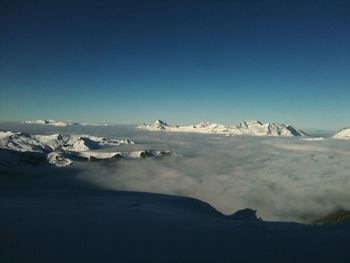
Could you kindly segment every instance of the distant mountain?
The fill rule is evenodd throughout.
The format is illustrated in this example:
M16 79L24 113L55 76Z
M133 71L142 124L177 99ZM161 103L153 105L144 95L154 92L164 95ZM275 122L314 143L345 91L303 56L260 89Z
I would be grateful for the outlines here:
M296 136L307 136L304 132L289 125L273 123L266 123L264 124L259 121L253 120L241 122L239 125L226 125L208 122L202 122L198 124L194 125L185 126L181 126L173 124L169 125L166 121L158 120L151 124L144 124L137 127L139 128L154 131L184 132L201 133L214 134L237 135L264 136L285 136L289 137Z
M350 221L350 211L349 211L341 209L340 210L318 219L313 222L316 224L334 224L349 223Z
M27 120L22 122L22 123L27 124L45 125L52 126L57 126L62 127L75 125L86 126L108 126L108 124L104 124L88 123L80 123L67 120L68 121L58 121L50 119L46 119L48 120Z
M332 138L337 139L349 139L350 141L350 128L345 128L341 130L332 137Z
M20 160L28 163L35 164L45 161L56 166L67 166L73 163L72 159L99 160L115 158L149 158L170 155L175 155L174 153L167 151L144 150L115 152L105 151L107 152L101 151L106 146L115 146L129 144L136 144L132 141L127 139L120 140L116 139L107 140L106 138L86 135L66 135L62 134L44 135L32 135L20 132L16 133L8 131L0 131L0 145L1 155L4 157L2 161L6 162L11 159L15 159L12 154L20 155ZM100 151L93 151L98 149Z

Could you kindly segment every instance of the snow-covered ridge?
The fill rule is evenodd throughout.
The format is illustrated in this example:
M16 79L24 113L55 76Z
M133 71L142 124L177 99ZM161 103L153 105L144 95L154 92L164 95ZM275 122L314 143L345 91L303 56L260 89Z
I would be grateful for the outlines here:
M332 137L332 138L337 139L346 139L350 140L350 128L344 128L341 130Z
M63 134L41 135L32 135L20 132L16 133L8 131L0 131L0 149L7 150L13 152L28 154L29 160L38 159L41 157L51 164L58 166L66 166L73 163L72 159L85 159L90 160L94 159L98 160L116 158L146 158L163 156L168 155L173 153L166 151L156 151L150 150L122 152L122 151L113 152L105 151L107 152L101 151L107 146L114 146L130 144L135 144L134 142L128 139L108 139L101 137L86 135L67 135Z
M108 124L89 123L80 123L67 120L68 121L58 121L50 119L46 119L48 120L30 120L22 121L22 123L27 124L45 125L52 126L57 126L62 127L75 125L86 126L108 126Z
M114 158L116 159L121 158L147 158L160 157L170 155L176 155L176 154L169 151L160 151L148 150L145 150L141 151L120 152L94 152L90 151L82 152L79 153L78 156L89 160L102 160Z
M86 135L67 135L63 134L41 135L32 135L25 133L20 132L16 133L5 131L6 132L0 131L0 148L23 152L41 152L64 151L68 151L79 152L98 149L102 146L128 144L134 144L134 142L130 140L126 139L119 140L115 139L107 140L106 138Z
M174 124L169 124L162 120L158 120L152 124L144 124L137 127L139 128L154 131L186 132L199 133L233 135L239 135L262 136L284 136L288 137L297 136L307 136L304 132L290 125L281 124L275 123L266 123L264 124L259 121L253 120L241 122L239 125L226 125L214 123L206 122L202 122L198 124L194 125L185 126L181 126Z

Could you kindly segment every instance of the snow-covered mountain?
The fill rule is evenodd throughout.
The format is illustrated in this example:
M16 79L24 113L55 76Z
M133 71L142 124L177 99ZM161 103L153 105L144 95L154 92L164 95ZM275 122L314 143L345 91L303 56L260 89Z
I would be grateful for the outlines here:
M114 158L118 159L119 158L147 158L160 157L170 155L176 155L176 154L169 151L163 151L147 150L143 150L141 151L119 152L100 152L86 151L78 153L78 156L89 160L101 160Z
M132 141L127 139L120 140L116 139L107 140L106 138L86 135L66 135L62 134L44 135L32 135L20 132L16 133L8 131L0 131L0 149L18 153L26 154L24 160L31 162L44 159L49 163L58 166L66 166L72 164L72 159L85 159L89 160L96 159L96 160L126 157L129 158L145 158L163 156L168 155L173 153L166 151L156 151L150 150L122 152L117 151L117 152L102 151L105 146L115 146L129 144L136 144Z
M87 123L80 123L67 120L68 121L58 121L50 119L46 119L48 120L27 120L22 122L22 123L27 124L45 125L52 126L57 126L62 127L75 125L86 126L108 126L108 124Z
M127 139L121 140L113 139L108 141L106 138L86 135L66 135L62 134L44 135L32 135L25 133L20 132L16 133L8 131L0 131L0 147L6 149L23 152L41 152L64 151L68 151L79 152L98 149L102 146L107 145L134 144L134 142Z
M349 139L350 141L350 128L345 128L341 130L332 137L332 138L337 139Z
M45 125L54 126L58 126L63 127L73 125L78 125L80 124L75 122L69 121L59 121L48 119L46 120L27 120L22 122L22 123L27 124Z
M214 123L206 122L202 122L198 124L194 125L185 126L181 126L173 124L170 125L165 122L166 121L158 120L152 124L144 124L137 127L139 128L154 131L186 132L198 133L234 135L266 136L305 136L306 134L302 131L293 127L294 126L289 125L273 123L266 123L264 124L259 121L251 120L242 122L238 125L226 125Z

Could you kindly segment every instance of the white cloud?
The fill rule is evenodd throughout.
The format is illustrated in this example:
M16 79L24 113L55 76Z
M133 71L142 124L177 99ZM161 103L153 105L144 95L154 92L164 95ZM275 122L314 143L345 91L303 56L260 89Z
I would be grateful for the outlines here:
M160 160L141 160L135 161L123 160L106 165L105 163L91 163L79 177L109 189L142 191L190 196L198 198L209 203L222 212L229 214L239 209L247 207L258 209L258 214L267 220L290 220L302 222L306 222L340 207L350 209L350 143L346 144L330 140L318 141L301 141L296 139L231 137L198 135L161 134L161 138L157 139L156 134L146 133L139 133L133 139L147 142L147 144L157 148L161 147L165 150L171 150L180 153L183 157L173 157Z

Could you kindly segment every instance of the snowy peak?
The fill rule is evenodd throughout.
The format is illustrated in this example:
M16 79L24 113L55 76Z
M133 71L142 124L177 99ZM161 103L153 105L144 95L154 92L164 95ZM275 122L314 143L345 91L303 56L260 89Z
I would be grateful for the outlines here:
M217 125L210 122L201 122L195 125L194 126L194 127L199 128L205 128L215 125Z
M240 127L238 128L245 129L254 129L259 128L264 125L259 121L255 120L249 120L247 121L241 122L238 126Z
M165 130L167 129L169 125L168 126L167 122L161 120L157 120L152 124L144 124L140 126L137 127L139 128L143 128L149 130L155 131L156 130Z
M307 136L307 134L301 130L299 129L297 129L290 125L289 125L284 129L288 130L288 132L294 136Z
M156 120L154 124L154 125L158 125L167 126L168 124L164 121L160 120Z
M259 121L255 120L250 120L242 122L236 127L244 134L247 135L271 135L270 131L269 133L269 128L271 124L265 124L265 125Z
M334 135L332 138L337 139L346 139L350 140L350 127L348 128L344 128Z
M284 136L288 137L299 136L305 136L306 134L300 130L295 128L291 125L287 126L284 124L271 123L267 123L263 124L262 122L255 120L250 120L242 122L238 125L227 125L208 122L202 122L198 124L194 125L184 126L179 126L174 124L170 125L163 121L158 120L152 124L144 124L137 127L144 129L154 131L186 132L214 134L236 135L265 136Z
M300 130L295 128L291 125L287 126L285 124L271 123L267 123L263 124L262 122L254 120L249 120L251 121L245 121L239 124L238 128L242 130L245 130L248 134L253 135L261 135L282 136L305 136L306 134Z
M157 120L151 125L156 128L165 129L168 125L165 121L159 120Z

